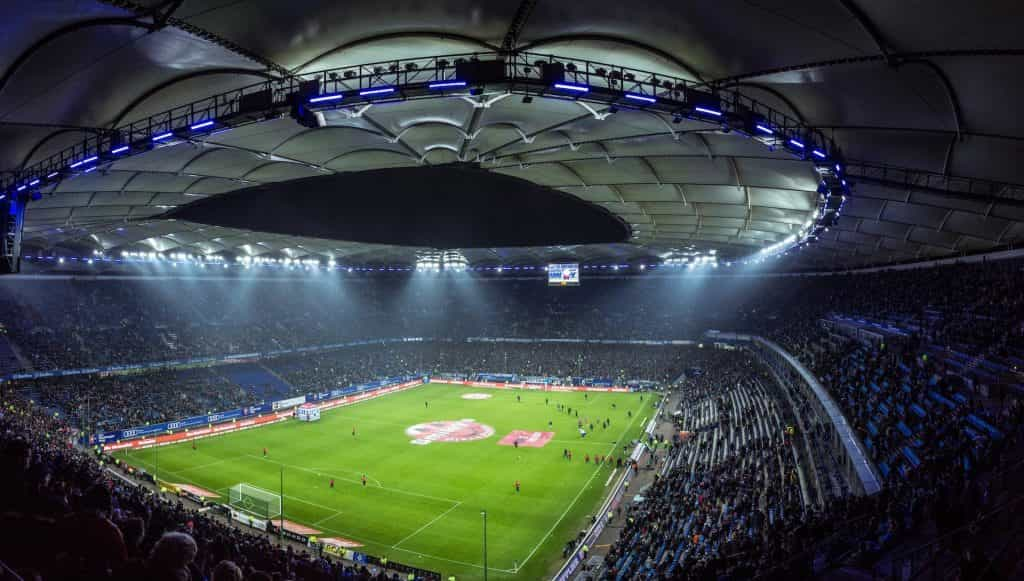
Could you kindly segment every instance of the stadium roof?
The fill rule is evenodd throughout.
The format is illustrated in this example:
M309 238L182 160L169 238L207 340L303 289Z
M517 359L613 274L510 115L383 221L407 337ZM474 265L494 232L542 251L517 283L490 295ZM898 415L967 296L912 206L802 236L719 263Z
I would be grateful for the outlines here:
M1020 2L942 3L922 14L920 4L865 0L691 3L511 1L377 2L179 0L175 1L11 0L0 5L0 157L9 178L110 129L215 95L280 77L390 60L497 51L507 42L520 50L601 63L733 90L816 129L841 149L852 190L838 223L787 260L799 268L846 268L975 252L1019 242L1024 233L1024 116L1014 112L1024 97L1024 49L1019 32L1024 6ZM543 94L531 100L487 90L324 111L321 128L304 127L287 115L174 140L47 187L26 212L25 245L33 249L134 250L329 258L350 263L410 263L424 249L266 233L168 218L163 214L191 202L258 185L359 170L465 162L563 191L603 207L632 227L628 242L527 248L475 248L462 251L472 264L515 264L577 259L585 263L632 261L714 250L721 256L744 256L787 240L817 216L819 178L812 163L702 120L625 108L610 116L607 108ZM377 191L338 191L338 196L370 197Z

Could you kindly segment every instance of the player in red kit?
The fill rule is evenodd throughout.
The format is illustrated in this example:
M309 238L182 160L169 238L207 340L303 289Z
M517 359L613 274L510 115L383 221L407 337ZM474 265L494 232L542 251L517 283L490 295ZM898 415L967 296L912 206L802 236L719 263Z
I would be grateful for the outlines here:
M335 481L334 478L331 478L330 481L330 488L333 489L335 485Z

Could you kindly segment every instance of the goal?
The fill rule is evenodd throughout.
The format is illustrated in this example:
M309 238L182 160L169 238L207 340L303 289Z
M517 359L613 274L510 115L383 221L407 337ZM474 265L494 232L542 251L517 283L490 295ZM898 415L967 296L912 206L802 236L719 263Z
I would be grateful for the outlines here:
M281 499L280 495L246 483L239 483L229 488L229 506L233 509L268 520L281 514Z

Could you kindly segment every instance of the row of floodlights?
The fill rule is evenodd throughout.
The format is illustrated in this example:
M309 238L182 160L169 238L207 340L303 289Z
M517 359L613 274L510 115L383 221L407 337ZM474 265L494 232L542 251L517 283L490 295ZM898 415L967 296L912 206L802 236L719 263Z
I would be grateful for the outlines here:
M44 176L34 178L15 187L14 192L21 193L28 189L37 189L60 180L64 175L79 174L87 174L97 170L101 162L108 161L123 157L132 151L133 146L126 144L114 144L108 152L91 154L70 162L65 168L53 171ZM161 145L179 135L196 135L212 133L217 126L216 120L211 119L205 119L189 125L186 129L171 131L161 131L151 134L148 140L151 147ZM0 194L0 202L5 198L6 194Z
M269 267L293 270L299 269L308 271L331 270L354 272L437 272L444 271L467 272L493 272L497 273L530 271L545 272L549 270L548 266L523 265L519 266L484 266L472 267L467 264L455 264L439 266L419 264L414 268L406 266L379 266L373 267L340 265L333 259L326 262L314 259L265 258L261 257L236 257L234 266L249 269L253 267ZM25 256L25 260L63 264L68 262L129 264L134 263L165 263L176 267L180 265L195 266L205 269L209 266L220 266L225 269L232 267L230 262L218 255L200 255L181 253L162 254L151 252L122 252L119 259L95 250L91 257L63 256ZM580 270L626 271L633 268L642 272L649 269L684 268L690 270L705 268L731 267L735 264L746 265L763 263L764 259L779 253L778 249L791 245L796 241L792 236L772 247L767 248L761 254L735 263L731 261L719 262L715 256L695 256L690 259L676 257L667 259L660 263L581 265Z

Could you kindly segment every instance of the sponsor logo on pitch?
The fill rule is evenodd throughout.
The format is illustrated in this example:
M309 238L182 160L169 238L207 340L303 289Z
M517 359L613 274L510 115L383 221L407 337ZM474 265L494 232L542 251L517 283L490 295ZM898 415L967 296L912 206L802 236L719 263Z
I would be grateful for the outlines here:
M454 421L437 421L415 425L407 428L406 434L412 438L411 443L419 445L425 445L437 442L463 442L481 440L494 435L495 431L493 427L479 423L471 419L462 419Z

